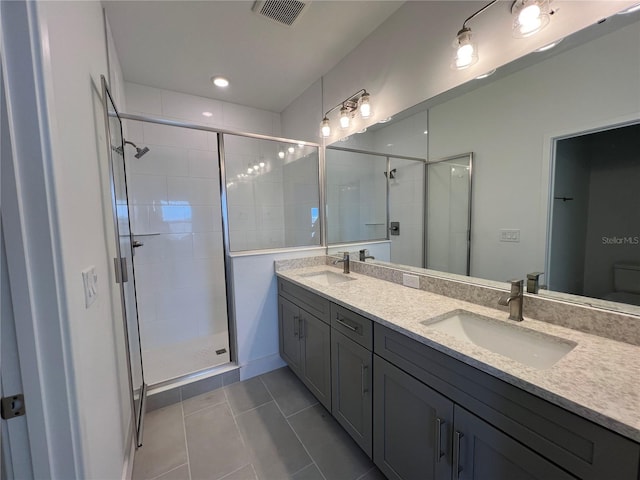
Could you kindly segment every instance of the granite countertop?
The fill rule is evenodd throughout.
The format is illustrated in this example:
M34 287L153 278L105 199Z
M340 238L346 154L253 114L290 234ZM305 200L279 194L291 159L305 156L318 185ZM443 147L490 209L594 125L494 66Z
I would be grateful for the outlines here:
M348 274L357 280L324 286L303 276L315 272L329 270L340 274L342 269L324 265L277 271L278 276L309 289L333 302L341 305L446 354L540 397L635 441L640 443L640 347L584 333L526 317L516 325L578 343L575 348L549 369L539 370L429 328L421 322L457 309L461 309L510 323L505 312L421 290L411 288L356 273Z

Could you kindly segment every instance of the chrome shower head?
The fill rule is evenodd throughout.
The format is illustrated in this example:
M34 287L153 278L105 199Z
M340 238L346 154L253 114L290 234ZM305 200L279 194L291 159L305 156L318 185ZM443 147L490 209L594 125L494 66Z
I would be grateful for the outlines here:
M138 159L140 158L148 152L149 152L149 148L147 147L140 148L132 142L130 141L126 141L125 139L124 144L128 144L132 145L136 150L136 154L133 156Z

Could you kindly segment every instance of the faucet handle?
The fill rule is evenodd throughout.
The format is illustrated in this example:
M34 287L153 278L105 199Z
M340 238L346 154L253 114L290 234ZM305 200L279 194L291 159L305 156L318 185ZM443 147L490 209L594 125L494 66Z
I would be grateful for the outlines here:
M532 293L537 294L540 288L539 281L539 277L545 273L543 272L533 272L527 274L527 293Z
M511 293L514 294L518 294L522 292L524 284L524 280L520 279L513 279L509 281L509 282L511 286Z

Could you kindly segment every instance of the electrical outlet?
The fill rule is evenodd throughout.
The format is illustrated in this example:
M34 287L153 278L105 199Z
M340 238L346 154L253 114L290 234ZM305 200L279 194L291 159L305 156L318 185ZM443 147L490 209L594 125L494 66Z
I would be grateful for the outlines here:
M96 299L98 294L97 287L97 275L95 270L95 266L91 266L86 269L82 271L82 276L84 289L85 299L85 307L88 308L94 303Z
M413 288L419 289L419 277L415 275L407 274L403 273L403 285Z
M500 229L500 242L511 242L520 243L520 229Z

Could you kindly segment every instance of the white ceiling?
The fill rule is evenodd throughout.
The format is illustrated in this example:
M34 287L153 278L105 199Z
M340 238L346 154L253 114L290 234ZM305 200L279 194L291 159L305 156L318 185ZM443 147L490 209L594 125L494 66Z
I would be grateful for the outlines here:
M381 1L313 0L292 27L281 25L259 16L251 10L254 1L237 0L227 1L183 1L103 1L114 38L118 55L126 81L202 96L278 112L283 110L312 84L333 67L402 5L403 1ZM231 81L230 86L223 90L212 86L210 79L214 75L223 75Z

